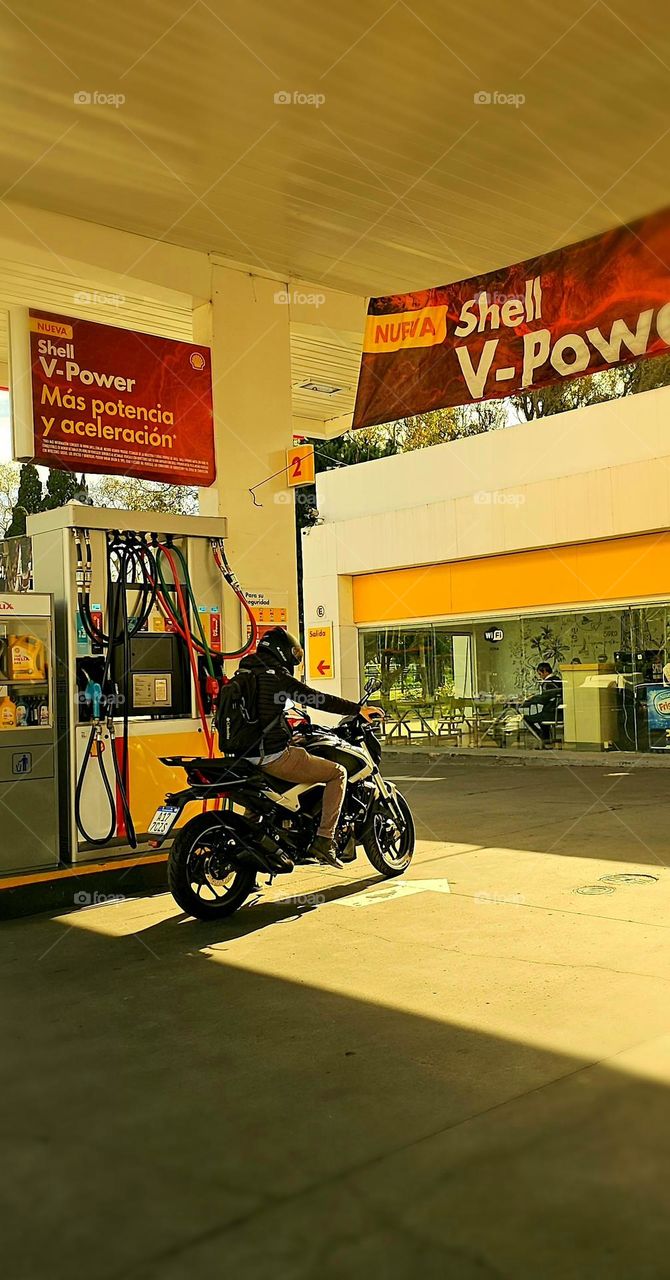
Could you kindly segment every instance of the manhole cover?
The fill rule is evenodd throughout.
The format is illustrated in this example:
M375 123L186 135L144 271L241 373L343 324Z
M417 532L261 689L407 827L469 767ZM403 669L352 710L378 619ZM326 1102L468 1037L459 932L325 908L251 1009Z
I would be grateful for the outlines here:
M618 873L614 874L606 875L599 878L603 881L614 884L645 884L657 882L659 877L651 874L637 873Z
M612 886L601 884L594 884L580 887L574 889L572 893L583 895L601 895L614 893L614 889Z

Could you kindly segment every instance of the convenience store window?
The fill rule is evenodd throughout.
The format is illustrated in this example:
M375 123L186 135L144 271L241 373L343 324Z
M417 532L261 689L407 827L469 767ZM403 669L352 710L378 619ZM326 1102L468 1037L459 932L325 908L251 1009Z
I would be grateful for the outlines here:
M396 738L454 735L465 746L537 746L523 719L523 702L539 692L538 663L549 663L561 689L551 713L551 742L554 747L647 751L670 750L670 601L615 608L549 612L473 621L429 623L373 629L361 631L361 671L365 678L373 675L381 680L379 699L386 713Z

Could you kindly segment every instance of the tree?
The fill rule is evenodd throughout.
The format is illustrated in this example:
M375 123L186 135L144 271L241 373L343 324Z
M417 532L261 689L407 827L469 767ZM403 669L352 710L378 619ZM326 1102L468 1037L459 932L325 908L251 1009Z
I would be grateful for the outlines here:
M623 367L618 371L623 385L623 394L627 395L651 390L670 385L670 355L659 355L646 360L637 361Z
M197 514L198 508L197 490L186 486L176 486L171 484L148 481L132 476L100 476L89 480L89 492L94 505L118 509L161 512L173 514Z
M445 408L405 418L394 424L398 452L407 452L501 428L508 423L504 405L499 401L487 401L473 405Z
M58 508L70 502L80 500L87 492L85 480L83 486L73 471L50 469L47 479L46 492L43 502L43 509L46 510Z
M13 509L12 519L6 531L5 537L22 536L26 533L26 516L43 510L43 487L37 468L33 463L21 464L17 497Z
M635 361L629 364L537 390L523 392L511 397L511 404L524 420L528 421L574 409L670 385L670 355L660 355L652 358Z
M0 528L1 536L5 536L5 531L11 523L13 509L16 504L20 477L20 466L15 463L9 462L0 464Z

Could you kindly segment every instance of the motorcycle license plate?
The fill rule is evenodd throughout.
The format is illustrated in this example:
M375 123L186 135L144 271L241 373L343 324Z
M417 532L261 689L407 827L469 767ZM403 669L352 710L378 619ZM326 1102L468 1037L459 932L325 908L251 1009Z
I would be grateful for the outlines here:
M164 836L169 833L180 813L180 809L176 807L163 806L159 808L154 815L148 828L149 833L156 835Z

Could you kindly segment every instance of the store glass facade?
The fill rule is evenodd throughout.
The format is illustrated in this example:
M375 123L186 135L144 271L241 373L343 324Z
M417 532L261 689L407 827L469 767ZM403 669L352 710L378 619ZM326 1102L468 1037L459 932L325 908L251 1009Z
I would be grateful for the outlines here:
M392 740L437 739L471 747L514 747L538 749L542 744L584 750L670 751L670 667L663 673L670 659L670 603L635 603L625 607L504 616L469 622L434 622L360 630L362 676L381 679L380 701L387 715L387 736ZM547 664L538 677L539 663Z

